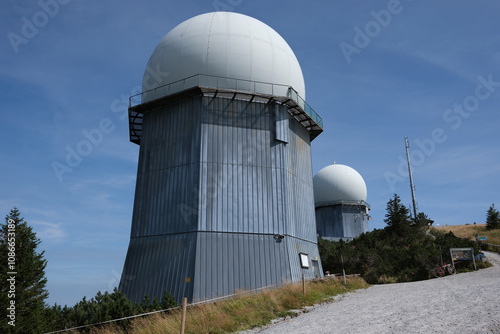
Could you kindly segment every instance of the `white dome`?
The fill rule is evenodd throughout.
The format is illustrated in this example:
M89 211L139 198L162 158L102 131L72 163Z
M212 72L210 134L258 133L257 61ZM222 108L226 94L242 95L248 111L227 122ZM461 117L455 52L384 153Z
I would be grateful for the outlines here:
M229 12L213 12L194 17L183 22L170 31L159 43L150 58L143 80L143 92L148 90L184 79L198 74L259 82L253 85L246 82L238 82L239 87L246 84L245 91L260 92L265 83L292 86L301 97L305 99L305 84L300 66L292 50L283 38L274 30L260 21L245 15Z
M355 170L348 166L340 164L333 164L322 169L314 176L313 181L315 204L317 206L326 205L333 202L348 201L353 201L357 202L362 201L366 201L367 195L367 190L366 185L361 175Z

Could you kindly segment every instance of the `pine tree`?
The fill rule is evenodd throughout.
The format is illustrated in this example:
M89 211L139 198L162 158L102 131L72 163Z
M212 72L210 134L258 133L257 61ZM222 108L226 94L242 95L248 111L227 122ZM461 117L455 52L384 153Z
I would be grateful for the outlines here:
M133 303L121 292L115 287L112 294L110 294L113 301L113 308L111 312L111 318L119 318L133 315L134 313L133 307Z
M155 296L149 308L149 311L157 311L162 309L161 306L160 301L159 303L158 297Z
M41 333L45 328L45 299L49 296L46 287L47 280L45 276L45 270L47 262L44 258L44 251L39 252L38 247L41 241L33 230L21 216L19 211L15 206L5 218L5 224L0 224L0 255L1 259L0 272L0 279L2 283L0 287L0 307L6 315L0 323L0 333ZM7 322L12 320L11 325Z
M404 206L401 202L400 197L396 194L394 194L394 198L388 201L386 209L387 211L384 221L387 224L388 230L393 232L398 235L402 235L409 229L410 223L409 209Z
M140 309L141 313L144 313L149 312L150 309L151 301L149 297L149 294L146 294L143 299L139 304Z
M429 217L423 212L419 212L417 215L416 223L418 227L423 228L425 228L431 226L434 222L433 220L429 219Z
M487 212L486 225L486 229L490 230L493 229L499 229L500 227L500 214L498 210L496 210L494 204L492 204L488 210Z
M175 299L166 288L161 299L161 305L162 309L167 309L179 306Z

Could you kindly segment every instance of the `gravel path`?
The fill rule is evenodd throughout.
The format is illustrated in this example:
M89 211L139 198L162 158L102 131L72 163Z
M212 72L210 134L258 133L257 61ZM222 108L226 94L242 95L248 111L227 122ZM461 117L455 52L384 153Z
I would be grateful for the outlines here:
M310 312L264 329L259 333L298 333L302 334L309 333L421 333L500 333L500 254L484 252L494 267L474 272L417 282L381 285L376 285L369 288L346 294L335 302L318 307Z

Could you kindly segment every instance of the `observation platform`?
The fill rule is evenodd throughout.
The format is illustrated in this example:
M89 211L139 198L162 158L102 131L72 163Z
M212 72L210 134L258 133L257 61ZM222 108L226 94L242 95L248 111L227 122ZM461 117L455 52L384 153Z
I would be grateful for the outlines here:
M349 201L345 200L338 200L336 201L327 201L323 202L315 203L315 208L326 206L342 205L343 206L361 206L366 207L369 209L371 209L370 205L366 202L362 200L357 201L353 200Z
M130 141L139 145L141 139L143 114L148 110L166 105L176 100L194 96L209 96L268 103L275 101L287 106L289 113L309 131L311 142L323 131L323 120L291 86L244 80L198 74L193 76L134 95L129 98L129 125Z

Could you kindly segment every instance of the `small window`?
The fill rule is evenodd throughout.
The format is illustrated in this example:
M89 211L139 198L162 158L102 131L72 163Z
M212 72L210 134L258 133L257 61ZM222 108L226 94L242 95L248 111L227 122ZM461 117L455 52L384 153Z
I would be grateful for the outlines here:
M309 268L309 259L308 254L303 253L299 253L301 265L302 268Z

